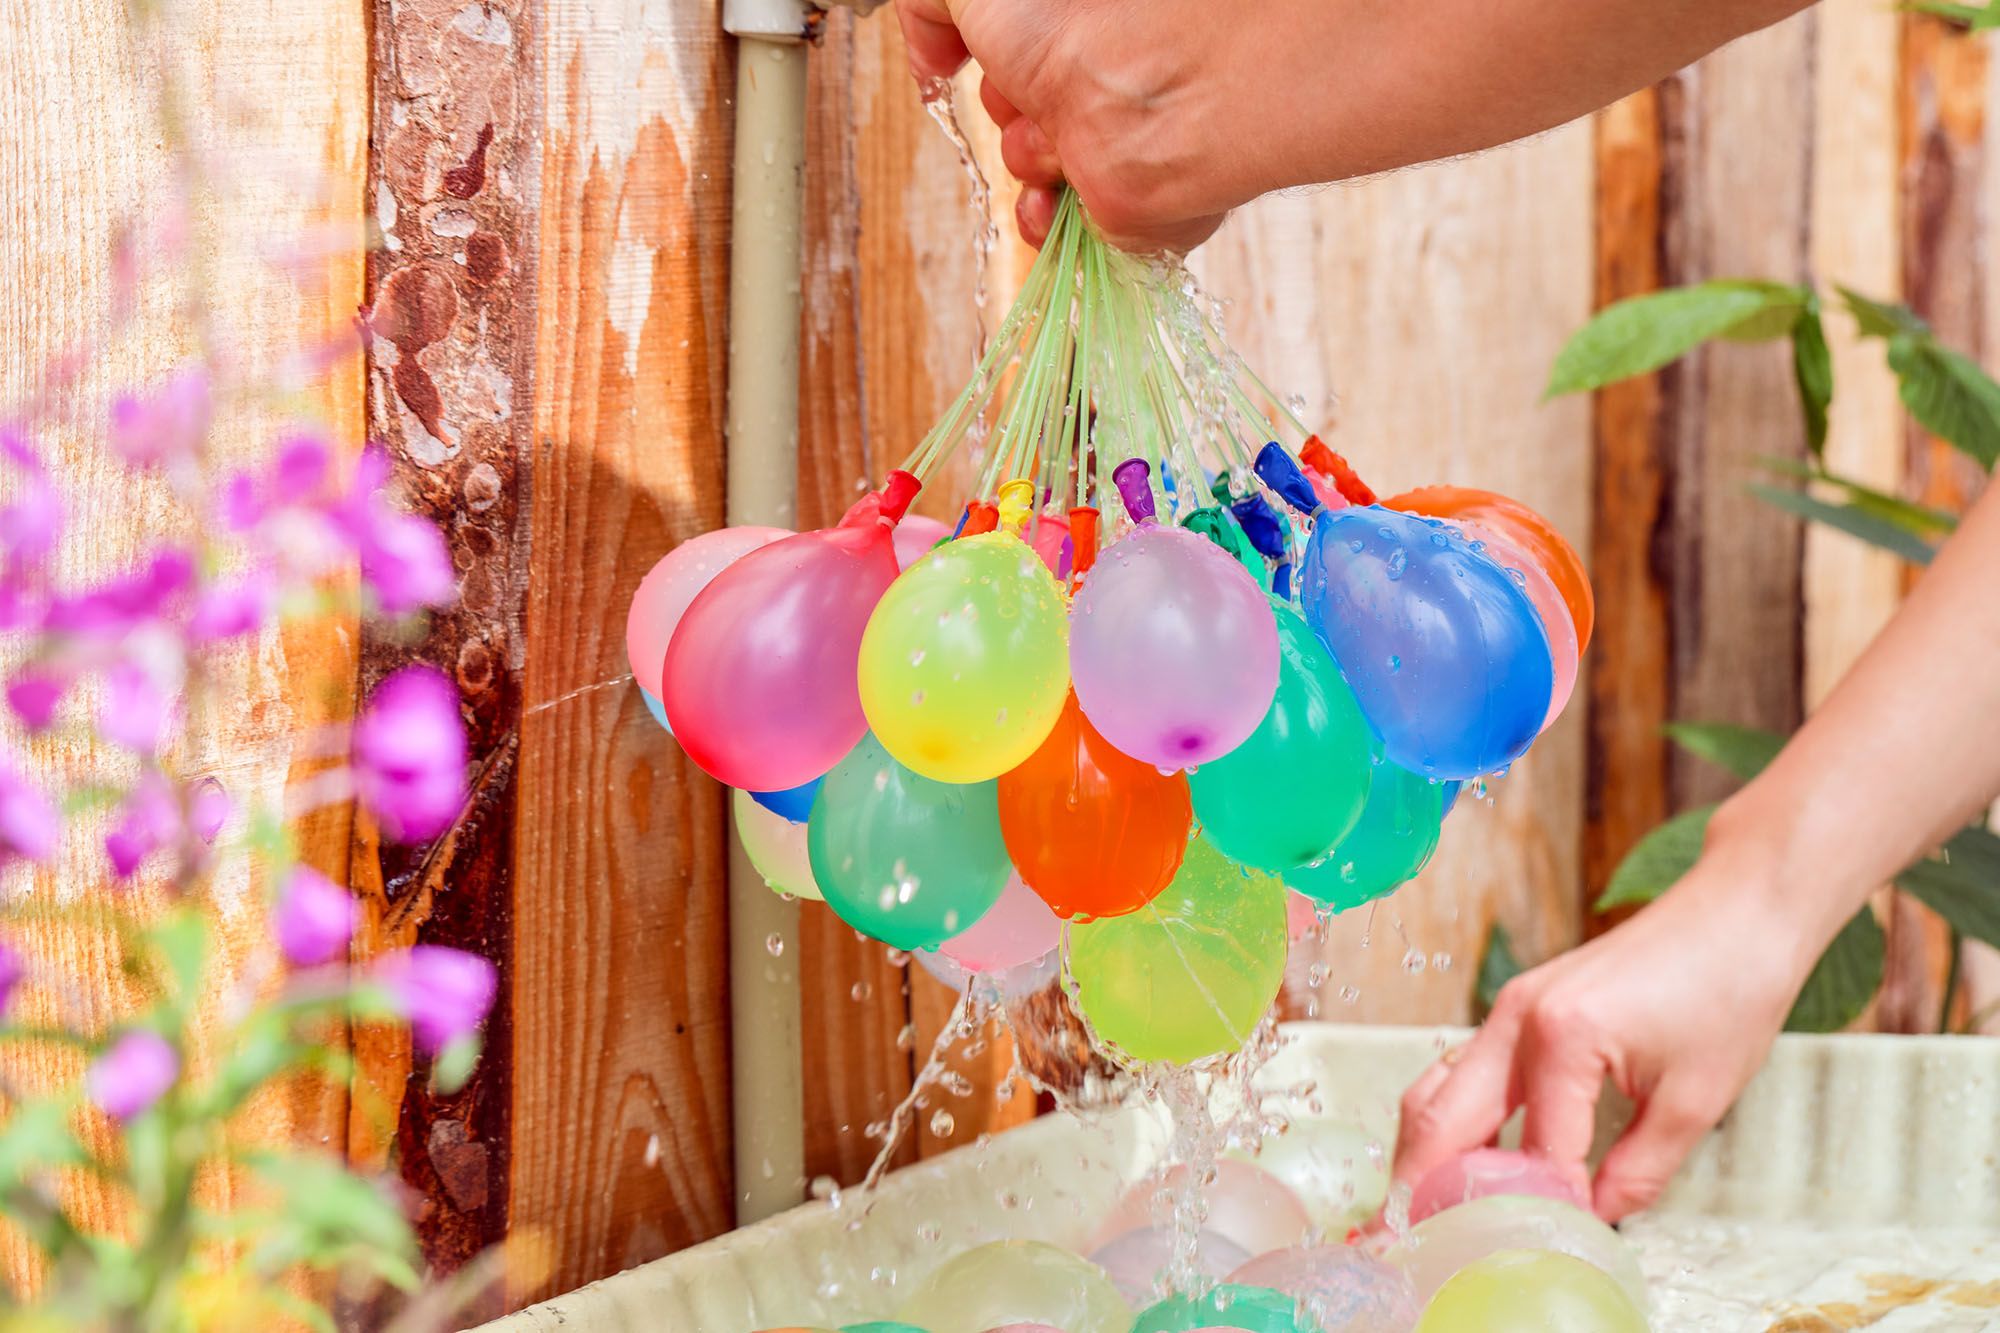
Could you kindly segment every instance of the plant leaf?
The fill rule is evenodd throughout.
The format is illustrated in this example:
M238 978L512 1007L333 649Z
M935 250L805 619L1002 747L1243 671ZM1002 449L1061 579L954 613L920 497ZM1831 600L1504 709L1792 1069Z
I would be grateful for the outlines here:
M2000 386L1973 361L1926 338L1898 334L1889 338L1889 364L1899 378L1899 396L1918 424L1991 470L2000 456Z
M1663 729L1667 736L1691 755L1713 763L1745 781L1754 777L1769 764L1786 742L1786 737L1764 729L1725 723L1669 723Z
M1501 989L1511 980L1526 970L1513 953L1510 937L1502 925L1496 921L1491 925L1476 981L1475 1000L1481 1018L1490 1013Z
M1853 504L1840 504L1826 501L1795 491L1753 483L1747 488L1751 494L1773 506L1808 520L1822 523L1916 564L1927 565L1935 554L1935 548L1929 543L1890 520Z
M1692 868L1701 853L1708 823L1717 808L1710 804L1679 814L1644 835L1615 869L1603 895L1594 906L1600 913L1616 907L1650 903Z
M1816 459L1821 458L1828 430L1828 414L1834 393L1833 370L1817 296L1808 299L1791 330L1794 376L1805 421L1810 454Z
M1985 6L1975 6L1939 0L1912 0L1902 7L1910 11L1931 14L1948 20L1973 33L2000 27L2000 6L1990 3Z
M1979 827L1970 827L1951 838L1937 856L1915 862L1897 877L1897 885L1933 910L1963 936L2000 947L2000 835Z
M1811 292L1788 284L1743 280L1720 280L1643 295L1609 305L1571 337L1556 359L1544 397L1551 397L1595 388L1656 369L1675 360L1713 337L1756 339L1783 336L1795 326Z
M1958 517L1949 511L1903 499L1797 459L1764 456L1757 459L1758 464L1775 473L1821 483L1841 489L1856 508L1879 516L1919 536L1949 536L1958 526Z
M1839 291L1863 336L1886 338L1901 333L1927 337L1930 332L1928 324L1907 306L1875 301L1841 286Z
M1881 986L1887 941L1871 910L1864 906L1840 931L1817 962L1784 1022L1786 1032L1822 1033L1839 1031L1857 1018Z

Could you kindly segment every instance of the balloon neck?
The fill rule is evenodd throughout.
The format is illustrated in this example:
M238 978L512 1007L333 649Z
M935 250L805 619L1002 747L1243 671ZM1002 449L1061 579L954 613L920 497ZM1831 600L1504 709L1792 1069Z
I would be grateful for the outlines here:
M1024 479L1007 481L999 488L997 512L999 526L1016 537L1020 537L1033 510L1034 489L1032 483Z
M1315 433L1301 448L1299 456L1304 463L1330 480L1340 495L1353 505L1365 506L1377 503L1377 496L1340 454L1332 450Z
M994 531L998 527L999 511L995 504L975 499L967 503L965 519L960 526L960 536L969 537Z
M1255 550L1268 559L1284 559L1288 553L1289 528L1282 514L1259 495L1253 494L1232 503L1230 510Z
M905 470L897 469L890 473L881 490L881 516L893 526L904 517L911 503L922 488L922 483L915 475Z
M1290 507L1303 515L1312 516L1324 507L1296 461L1275 440L1263 446L1256 457L1253 466L1258 477Z
M1069 511L1069 528L1072 547L1072 584L1080 580L1094 564L1098 548L1099 511L1093 506L1076 506Z
M1113 471L1113 481L1129 517L1135 523L1143 524L1155 520L1156 506L1150 482L1150 465L1143 459L1131 458L1117 465Z

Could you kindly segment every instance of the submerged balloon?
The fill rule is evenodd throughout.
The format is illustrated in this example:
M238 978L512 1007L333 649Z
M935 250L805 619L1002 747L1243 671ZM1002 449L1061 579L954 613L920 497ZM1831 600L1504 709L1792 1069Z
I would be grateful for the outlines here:
M1204 1328L1226 1328L1251 1333L1321 1333L1313 1321L1302 1317L1294 1298L1266 1288L1233 1283L1220 1284L1201 1296L1172 1296L1142 1311L1132 1328L1132 1333L1193 1333Z
M973 924L939 946L938 952L972 974L1006 971L1043 957L1060 944L1060 922L1044 901L1022 883L1018 875L1010 876L997 902Z
M978 1246L951 1259L918 1284L896 1318L936 1333L978 1333L1011 1323L1047 1323L1071 1333L1127 1333L1131 1326L1132 1313L1104 1273L1089 1262L1053 1245L1032 1241L1001 1241Z
M1179 1239L1173 1226L1144 1225L1114 1236L1091 1250L1089 1260L1102 1268L1129 1304L1140 1308L1160 1298L1162 1279L1174 1265ZM1219 1280L1249 1259L1251 1254L1227 1237L1204 1228L1195 1237L1193 1271L1209 1280Z
M1377 766L1361 816L1346 837L1321 861L1287 870L1283 876L1290 887L1337 911L1345 911L1384 896L1419 873L1439 845L1443 787L1386 761Z
M1279 1249L1257 1256L1227 1276L1230 1283L1270 1289L1295 1300L1315 1328L1342 1333L1408 1333L1421 1308L1407 1279L1399 1271L1359 1250L1344 1245Z
M1030 548L1011 532L995 531L948 542L908 569L881 598L861 640L857 669L861 703L871 730L891 756L927 778L957 783L986 781L1012 769L1034 752L1054 725L1068 691L1069 668L1065 598L1059 585Z
M839 762L867 730L854 677L859 646L868 617L897 573L888 524L871 496L835 528L792 536L752 552L723 572L689 606L666 653L663 700L677 739L699 767L729 785L755 791L777 791L807 783Z
M1413 1224L1447 1209L1484 1197L1503 1195L1544 1197L1587 1209L1591 1200L1581 1184L1561 1171L1550 1160L1520 1151L1495 1148L1479 1148L1461 1154L1435 1166L1416 1183L1410 1203L1408 1219Z
M1510 1248L1468 1265L1447 1281L1425 1309L1415 1333L1647 1333L1648 1323L1641 1309L1615 1281L1591 1265L1564 1253Z
M1203 536L1147 522L1105 551L1082 583L1071 610L1071 665L1078 702L1096 729L1120 751L1168 771L1206 763L1234 750L1255 730L1270 705L1278 674L1277 634L1267 597L1244 568Z
M1450 1208L1414 1225L1407 1238L1383 1257L1408 1275L1419 1297L1427 1300L1459 1270L1501 1250L1525 1247L1558 1251L1589 1263L1609 1274L1640 1309L1648 1302L1645 1282L1633 1254L1618 1234L1588 1211L1554 1200L1530 1196L1494 1195Z
M734 821L738 836L755 870L774 891L813 900L822 898L809 859L806 825L790 821L753 801L751 794L736 789L732 794Z
M1554 669L1547 635L1527 596L1506 572L1436 521L1371 506L1320 515L1303 560L1302 604L1307 620L1329 649L1391 760L1428 778L1468 778L1501 770L1527 750L1549 712Z
M1267 713L1253 734L1233 751L1188 774L1194 809L1206 837L1226 856L1245 865L1280 872L1326 855L1354 826L1362 812L1374 766L1369 728L1330 655L1298 614L1285 604L1273 603L1281 663L1277 687Z
M980 920L1000 896L1011 870L1000 834L993 783L958 785L937 782L910 771L890 757L869 734L827 776L808 822L808 848L815 879L830 908L847 924L899 949L934 949Z
M1130 1189L1098 1225L1096 1236L1108 1239L1169 1221L1175 1204L1198 1193L1208 1209L1201 1229L1229 1241L1247 1257L1299 1243L1312 1224L1305 1206L1284 1182L1254 1163L1225 1157L1215 1162L1211 1178L1198 1183L1193 1169L1182 1163Z
M1492 528L1468 518L1459 523L1467 541L1509 573L1527 595L1550 641L1553 677L1551 703L1542 725L1545 730L1560 714L1572 695L1580 665L1580 647L1573 620L1557 586L1543 569L1504 530Z
M1307 1209L1312 1223L1325 1233L1338 1236L1379 1210L1389 1189L1389 1155L1383 1143L1360 1126L1339 1120L1314 1118L1294 1120L1284 1134L1263 1140L1250 1160L1288 1186Z
M1061 917L1105 918L1132 912L1159 894L1180 866L1192 818L1188 779L1180 774L1166 774L1117 750L1095 730L1071 693L1050 735L1024 763L997 779L1002 833L1023 881Z
M1570 614L1580 652L1588 646L1594 628L1594 596L1584 563L1574 548L1546 518L1516 500L1488 491L1439 484L1406 492L1383 502L1389 508L1450 520L1475 520L1487 529L1503 533L1534 559L1558 588Z
M1189 844L1178 874L1158 898L1130 915L1066 927L1066 961L1082 1010L1099 1036L1119 1046L1131 1059L1185 1062L1240 1049L1277 996L1287 955L1285 891L1276 876L1235 866L1199 836Z
M793 534L776 527L736 526L711 531L683 541L663 556L641 580L629 607L626 631L628 662L639 686L655 699L660 695L664 661L672 635L691 602L713 579L742 556Z

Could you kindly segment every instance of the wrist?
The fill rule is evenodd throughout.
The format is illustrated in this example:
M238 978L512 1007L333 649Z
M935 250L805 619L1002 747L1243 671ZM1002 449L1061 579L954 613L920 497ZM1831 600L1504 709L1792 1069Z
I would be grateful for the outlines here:
M1872 879L1856 875L1853 866L1830 862L1823 843L1806 836L1799 803L1753 783L1720 805L1710 820L1696 874L1689 875L1717 895L1727 895L1736 911L1748 915L1744 928L1760 932L1774 952L1772 963L1802 981L1830 942L1876 886Z

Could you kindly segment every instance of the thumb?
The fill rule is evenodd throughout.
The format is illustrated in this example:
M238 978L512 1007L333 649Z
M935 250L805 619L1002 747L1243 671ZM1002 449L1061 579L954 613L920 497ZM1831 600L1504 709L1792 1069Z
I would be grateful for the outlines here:
M1690 1150L1720 1116L1707 1111L1708 1101L1686 1083L1663 1082L1641 1106L1636 1118L1606 1156L1598 1172L1594 1192L1594 1211L1610 1223L1655 1203Z
M897 12L904 36L910 67L927 101L933 95L931 85L950 78L967 62L969 52L954 20L948 0L897 0Z

